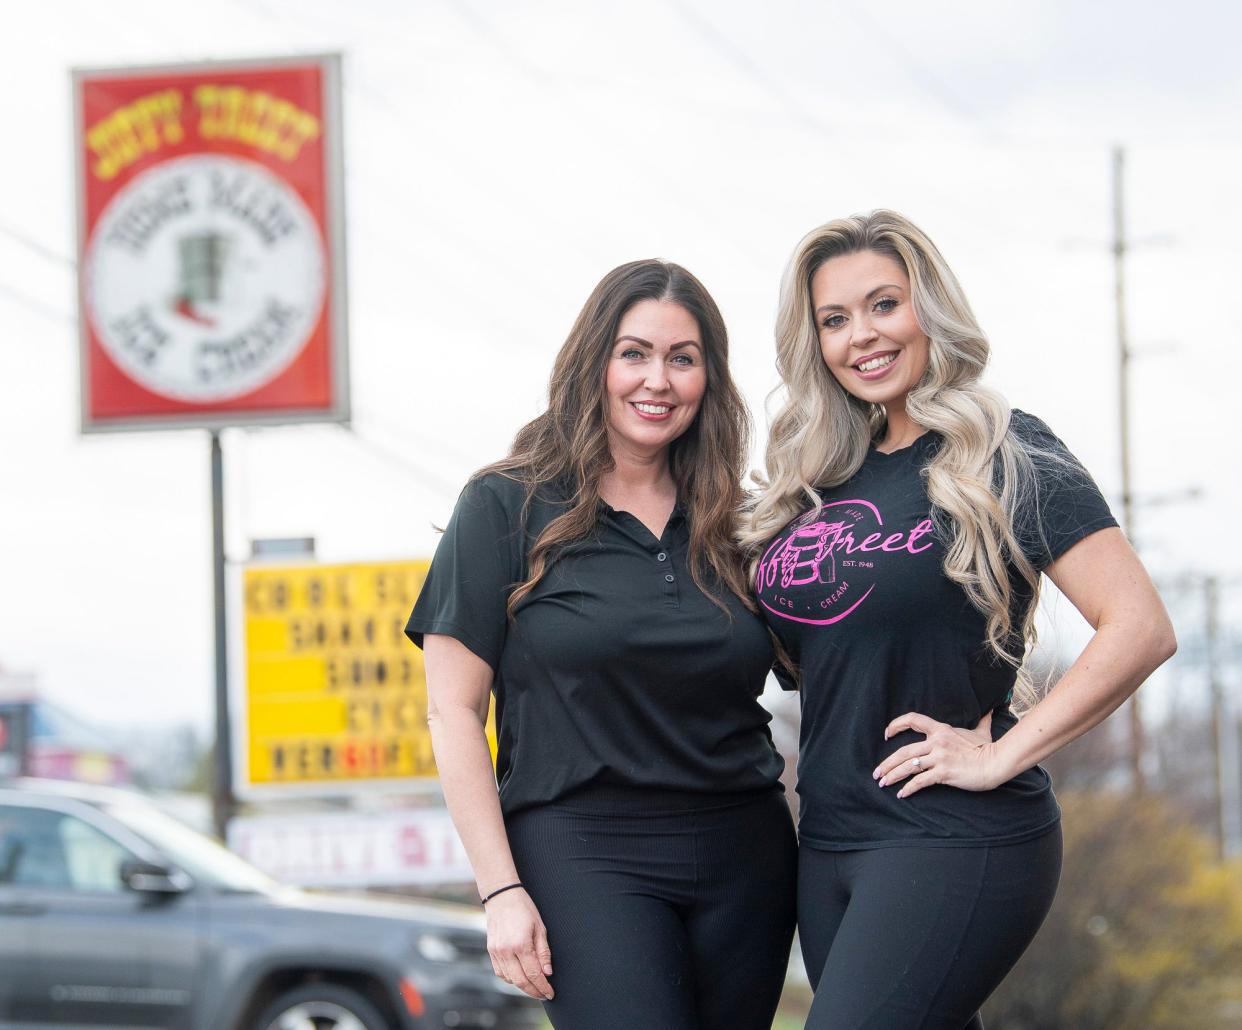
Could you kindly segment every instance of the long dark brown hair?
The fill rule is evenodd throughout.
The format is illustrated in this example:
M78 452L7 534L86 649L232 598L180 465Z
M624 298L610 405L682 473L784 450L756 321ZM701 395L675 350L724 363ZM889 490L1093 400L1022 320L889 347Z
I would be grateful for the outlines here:
M685 505L690 529L690 573L695 584L723 610L725 606L706 581L709 568L724 586L751 608L741 554L734 538L737 514L743 498L741 478L746 459L750 421L745 404L729 373L727 331L719 309L703 285L684 268L669 262L651 259L627 263L606 274L588 298L558 354L550 377L547 410L518 431L507 457L477 472L476 477L497 472L525 485L527 509L540 487L559 483L570 489L570 508L549 523L531 547L527 562L527 579L516 587L508 601L509 616L540 580L564 545L588 537L597 526L600 478L614 467L607 431L606 371L622 317L638 302L649 299L679 304L697 321L706 365L706 388L695 420L670 446L669 463L679 499Z

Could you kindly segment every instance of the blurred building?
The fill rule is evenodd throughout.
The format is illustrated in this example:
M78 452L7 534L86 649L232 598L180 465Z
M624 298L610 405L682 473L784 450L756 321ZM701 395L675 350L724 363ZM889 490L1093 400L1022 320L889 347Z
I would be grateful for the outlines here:
M0 777L24 775L111 785L124 785L132 782L131 768L120 746L110 735L40 697L35 676L30 673L15 673L0 669Z

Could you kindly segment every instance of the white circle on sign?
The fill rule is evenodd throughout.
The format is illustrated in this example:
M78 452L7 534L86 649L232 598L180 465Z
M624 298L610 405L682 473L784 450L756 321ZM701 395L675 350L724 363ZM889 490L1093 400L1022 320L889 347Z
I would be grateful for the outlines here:
M136 382L162 396L189 402L221 401L245 395L273 380L300 354L318 322L325 294L325 253L319 227L297 192L261 165L228 155L189 156L164 163L138 176L108 203L94 229L85 260L85 300L96 336L111 358Z

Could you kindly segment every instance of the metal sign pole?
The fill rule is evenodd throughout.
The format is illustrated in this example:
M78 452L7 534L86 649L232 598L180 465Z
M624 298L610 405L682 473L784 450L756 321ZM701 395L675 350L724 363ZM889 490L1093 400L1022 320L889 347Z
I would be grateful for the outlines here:
M212 551L214 607L215 677L215 735L212 803L214 828L221 841L227 840L227 829L234 807L227 660L227 626L226 621L223 482L223 466L222 449L219 430L211 430L211 446L212 518Z

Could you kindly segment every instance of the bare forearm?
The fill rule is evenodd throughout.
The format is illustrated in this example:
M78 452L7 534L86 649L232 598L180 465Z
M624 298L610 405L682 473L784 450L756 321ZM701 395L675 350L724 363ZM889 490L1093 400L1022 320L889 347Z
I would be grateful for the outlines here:
M484 730L477 714L465 708L451 708L437 713L430 718L432 744L448 809L475 874L477 885L481 895L518 880L503 822L490 754Z
M1168 622L1158 622L1148 627L1102 625L1079 657L1046 696L1019 720L1018 724L995 744L995 754L999 763L998 782L1002 782L1035 765L1100 723L1126 700L1151 673L1171 655L1175 646Z

